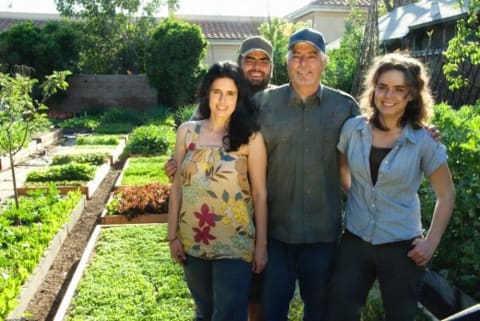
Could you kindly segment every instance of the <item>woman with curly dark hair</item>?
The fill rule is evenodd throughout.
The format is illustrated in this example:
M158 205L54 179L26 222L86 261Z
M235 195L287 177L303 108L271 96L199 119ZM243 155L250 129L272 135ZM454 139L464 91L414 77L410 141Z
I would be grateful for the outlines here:
M210 67L199 87L199 115L201 120L188 121L178 127L174 158L180 166L173 179L169 205L168 238L171 254L175 261L183 266L186 280L197 308L195 320L230 321L247 321L247 305L252 271L259 273L267 263L266 238L266 151L256 118L257 114L249 98L249 89L242 72L234 62L218 62Z
M332 289L329 310L329 321L350 321L359 320L369 291L376 278L379 282L386 321L407 321L415 319L418 296L422 283L425 267L432 257L448 224L454 204L455 192L447 162L445 147L435 141L424 127L431 114L433 101L428 84L429 80L424 64L411 57L396 53L378 57L367 74L360 104L366 115L349 119L343 126L338 145L342 188L349 193L345 213L345 231L341 238L332 281ZM426 235L421 223L421 210L418 193L423 176L427 177L437 198L431 223Z

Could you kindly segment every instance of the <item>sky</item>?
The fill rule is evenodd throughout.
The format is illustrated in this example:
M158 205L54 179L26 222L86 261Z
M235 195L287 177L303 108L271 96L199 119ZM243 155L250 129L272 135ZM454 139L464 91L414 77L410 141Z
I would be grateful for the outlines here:
M248 16L283 16L296 10L310 3L313 0L180 0L180 10L176 13L181 14L216 15L227 15ZM56 13L54 0L0 0L0 11L19 12Z

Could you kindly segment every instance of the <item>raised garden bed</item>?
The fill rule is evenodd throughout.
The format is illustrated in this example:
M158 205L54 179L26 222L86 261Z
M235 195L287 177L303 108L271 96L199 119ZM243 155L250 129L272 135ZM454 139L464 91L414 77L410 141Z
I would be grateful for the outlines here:
M36 133L32 135L32 140L33 140L38 144L39 148L45 149L46 148L51 145L57 144L57 143L63 139L63 130L59 128L54 128L56 129L51 129L50 131L41 133Z
M98 225L93 232L86 248L65 293L53 321L108 320L165 320L187 321L193 318L194 305L183 278L183 272L180 266L174 263L170 257L166 237L166 224L158 224L147 226L104 226Z
M37 145L36 141L31 141L28 145L15 154L13 158L14 160L14 164L24 161L37 151ZM10 163L10 161L9 157L5 156L0 156L0 170L5 170L11 168Z
M85 197L82 197L75 208L70 213L68 222L64 224L51 241L41 260L25 284L21 287L21 292L17 297L18 303L13 311L9 315L6 321L22 320L21 319L28 305L28 304L35 294L44 280L53 262L67 237L83 211L85 207Z
M99 218L99 224L104 225L112 225L135 224L141 224L164 223L168 223L168 214L150 214L148 213L139 215L131 218L127 218L127 216L123 215L106 215L104 211Z
M170 156L160 156L152 157L136 156L134 157L130 157L126 160L122 170L114 186L114 190L118 190L130 186L139 186L154 183L169 184L168 178L164 172L164 165Z
M82 150L87 149L87 150L96 149L105 149L109 153L108 157L112 165L117 162L120 158L121 155L125 148L126 144L127 136L119 136L118 139L118 144L116 145L87 145L89 144L81 145L76 145L75 144L74 149L78 150Z
M125 187L121 189L114 190L111 194L103 211L99 219L99 224L138 224L161 223L166 223L168 220L168 197L170 189L170 185L154 184L150 184L143 186L135 186Z
M84 185L78 186L58 185L56 186L60 193L64 195L71 191L80 190L83 195L86 195L87 199L90 199L95 191L108 173L111 167L110 163L106 163L98 167L93 180L87 182L86 181ZM27 195L29 191L38 190L46 191L49 187L46 185L41 186L21 187L20 186L17 190L18 195Z
M14 157L14 163L16 164L26 160L33 154L41 152L45 150L50 146L56 144L62 137L62 129L53 129L47 132L41 133L37 133L33 134L32 141L25 147L17 153ZM5 156L0 156L0 170L5 170L10 168L10 162L9 158Z
M111 164L118 162L125 148L126 144L127 136L125 135L119 137L117 145L75 145L76 136L72 135L73 136L67 136L67 138L63 145L57 147L56 151L51 155L61 155L66 153L77 154L85 153L94 151L97 152L104 152L108 154L108 158Z

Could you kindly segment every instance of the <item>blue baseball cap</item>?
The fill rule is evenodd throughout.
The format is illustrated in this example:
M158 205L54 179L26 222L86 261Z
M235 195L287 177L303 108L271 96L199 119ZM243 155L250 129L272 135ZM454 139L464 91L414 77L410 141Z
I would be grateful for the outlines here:
M320 32L316 30L310 28L306 28L295 32L290 37L289 42L288 49L290 49L296 44L300 42L306 42L314 46L316 49L325 53L325 40L324 35Z

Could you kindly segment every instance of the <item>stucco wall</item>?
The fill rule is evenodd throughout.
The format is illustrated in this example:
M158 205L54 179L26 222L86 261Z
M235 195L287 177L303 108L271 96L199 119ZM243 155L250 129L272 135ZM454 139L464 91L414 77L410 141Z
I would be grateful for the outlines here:
M126 107L139 109L143 109L151 107L157 104L157 90L149 86L147 76L143 74L141 75L83 75L73 76L68 78L69 86L64 96L52 103L52 109L67 112L78 112L85 108L100 107L98 108L113 107Z
M216 62L224 60L230 60L236 62L237 60L239 49L241 43L239 40L237 43L231 44L227 44L223 43L219 44L210 42L207 48L207 54L204 60L204 63L209 66Z

